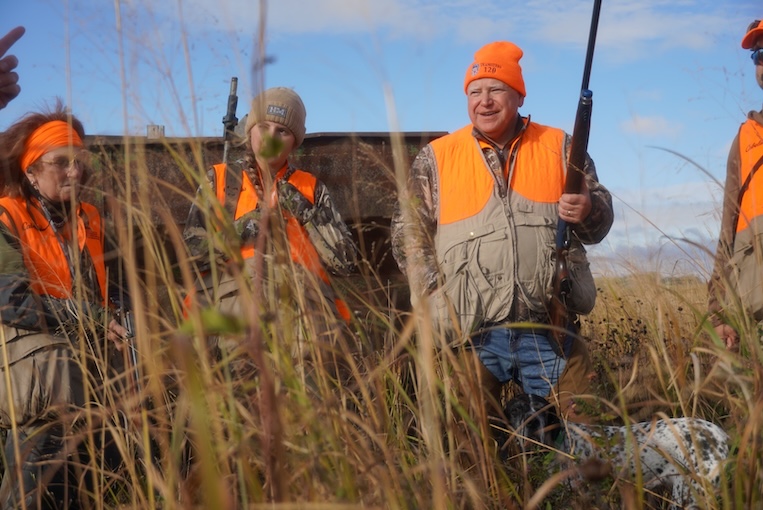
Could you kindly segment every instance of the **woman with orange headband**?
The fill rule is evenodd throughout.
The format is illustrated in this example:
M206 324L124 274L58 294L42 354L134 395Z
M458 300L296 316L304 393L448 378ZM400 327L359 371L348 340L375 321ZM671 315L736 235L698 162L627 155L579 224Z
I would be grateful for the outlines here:
M114 367L93 352L99 341L82 341L80 331L101 331L110 341L117 342L128 332L114 320L109 322L105 313L108 293L107 271L104 259L104 230L100 214L93 205L79 201L80 189L89 177L89 154L83 143L84 131L81 123L58 104L53 112L28 114L0 135L0 326L3 330L0 339L0 428L8 430L4 457L6 467L0 491L0 508L33 508L60 508L76 505L80 496L74 488L83 480L93 478L74 471L74 466L88 465L80 457L68 462L64 447L82 416L82 411L104 386L102 374Z

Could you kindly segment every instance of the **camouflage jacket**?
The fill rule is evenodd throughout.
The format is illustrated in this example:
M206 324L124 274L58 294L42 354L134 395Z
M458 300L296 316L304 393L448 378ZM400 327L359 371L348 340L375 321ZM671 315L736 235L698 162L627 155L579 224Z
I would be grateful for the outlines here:
M278 203L282 212L288 212L303 226L326 269L336 275L348 275L354 270L358 252L348 227L344 222L332 200L326 186L320 181L316 181L313 204L289 182L288 178L296 169L290 165L286 174L276 182ZM255 187L255 191L260 199L255 209L233 221L231 233L236 239L223 240L222 244L214 243L214 236L207 230L209 225L214 225L214 219L209 217L214 208L205 206L208 202L205 197L217 197L215 168L210 169L207 175L207 182L198 189L197 198L191 206L185 227L183 237L190 254L200 269L205 270L210 267L210 254L214 254L217 264L224 264L230 257L230 241L236 246L254 245L258 236L262 219L263 188L258 172L241 161L230 164L244 169ZM233 211L228 211L229 216L233 217Z

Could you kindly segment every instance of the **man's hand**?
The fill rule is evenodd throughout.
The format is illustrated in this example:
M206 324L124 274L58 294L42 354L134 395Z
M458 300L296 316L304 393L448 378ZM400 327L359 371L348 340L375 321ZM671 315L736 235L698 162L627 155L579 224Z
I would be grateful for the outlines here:
M583 179L581 193L563 193L559 199L558 210L559 217L568 223L573 224L581 223L587 218L592 208L592 204L589 190L585 179Z
M107 335L107 339L112 342L116 345L117 349L121 351L124 348L129 337L129 331L117 321L113 319L111 319L108 325Z
M262 208L258 207L242 216L233 222L234 230L240 238L243 245L253 245L259 233L260 225L262 218Z
M5 108L11 100L18 96L20 92L20 87L18 84L19 77L17 73L12 71L18 66L18 59L13 55L5 55L12 45L21 38L25 32L25 28L20 26L13 29L0 39L0 109Z
M739 336L737 332L730 326L726 324L720 324L714 328L716 333L719 337L724 343L728 351L736 352L739 348Z

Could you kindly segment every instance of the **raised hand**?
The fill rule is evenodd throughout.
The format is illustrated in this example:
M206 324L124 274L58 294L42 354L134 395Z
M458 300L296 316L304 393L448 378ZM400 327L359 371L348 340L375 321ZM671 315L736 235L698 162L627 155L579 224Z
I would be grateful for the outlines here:
M18 84L19 77L17 73L13 71L18 66L18 59L13 55L5 55L15 42L19 40L25 32L25 27L19 26L10 31L0 39L0 109L4 108L13 99L20 93L20 87Z

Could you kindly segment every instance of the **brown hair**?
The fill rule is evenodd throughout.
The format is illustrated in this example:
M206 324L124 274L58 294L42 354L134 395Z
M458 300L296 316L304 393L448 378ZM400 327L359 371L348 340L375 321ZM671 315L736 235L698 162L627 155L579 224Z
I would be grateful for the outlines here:
M83 140L85 135L83 125L63 104L59 98L53 108L44 110L40 112L32 112L25 115L17 121L4 132L0 133L0 196L31 196L31 187L21 168L21 158L25 149L25 142L36 129L48 122L58 120L68 123ZM84 169L81 182L85 183L89 179L90 171ZM39 163L35 163L29 168L33 168Z

